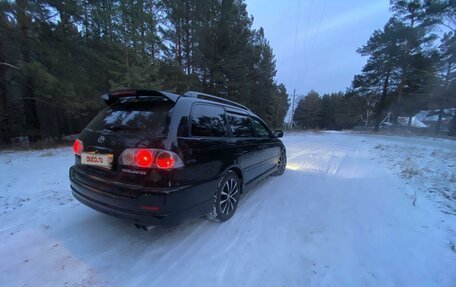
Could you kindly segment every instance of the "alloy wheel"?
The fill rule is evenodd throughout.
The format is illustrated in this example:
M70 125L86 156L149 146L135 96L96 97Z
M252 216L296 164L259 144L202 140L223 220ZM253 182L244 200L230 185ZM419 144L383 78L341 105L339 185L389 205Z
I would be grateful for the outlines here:
M237 204L237 195L239 192L239 186L236 180L232 178L229 179L229 180L225 182L221 191L220 202L220 210L221 210L223 214L228 215L234 210Z
M277 174L280 175L284 173L286 166L287 163L286 152L283 150L280 155L279 160L277 164Z

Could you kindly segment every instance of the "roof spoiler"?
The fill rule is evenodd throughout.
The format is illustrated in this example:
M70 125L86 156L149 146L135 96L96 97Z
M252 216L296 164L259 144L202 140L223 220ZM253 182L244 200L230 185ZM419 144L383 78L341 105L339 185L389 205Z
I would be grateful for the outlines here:
M128 97L151 97L162 98L166 101L170 101L175 103L179 97L178 95L162 91L156 90L136 90L127 89L125 90L121 90L111 91L106 93L101 96L101 99L108 105L115 103L119 98Z

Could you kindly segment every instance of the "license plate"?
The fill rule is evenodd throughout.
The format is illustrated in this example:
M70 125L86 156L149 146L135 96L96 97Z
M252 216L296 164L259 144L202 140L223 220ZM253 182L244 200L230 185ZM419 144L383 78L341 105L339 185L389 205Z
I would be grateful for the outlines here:
M87 153L83 153L85 152L81 153L81 164L85 165L96 166L110 169L111 168L112 158L113 158L112 154L107 154Z

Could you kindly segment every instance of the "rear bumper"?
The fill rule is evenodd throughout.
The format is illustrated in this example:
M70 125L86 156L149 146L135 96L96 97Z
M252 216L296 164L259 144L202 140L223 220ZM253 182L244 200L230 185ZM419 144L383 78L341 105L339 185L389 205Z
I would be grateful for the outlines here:
M129 184L122 185L118 182L113 183L112 188L116 189L116 193L110 192L110 187L106 180L95 177L73 166L69 170L72 193L74 197L82 203L100 212L113 216L131 221L143 225L170 226L179 224L188 219L198 217L206 214L211 211L213 196L217 186L218 181L212 181L196 185L155 189L153 188L146 188ZM141 209L141 206L147 206L157 208L153 211ZM124 197L120 191L126 191Z

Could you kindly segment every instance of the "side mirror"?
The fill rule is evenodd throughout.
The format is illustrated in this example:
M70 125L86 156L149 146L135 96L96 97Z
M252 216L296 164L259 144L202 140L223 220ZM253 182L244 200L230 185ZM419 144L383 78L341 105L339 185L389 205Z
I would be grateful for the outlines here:
M283 137L283 131L281 130L276 130L273 132L273 136L276 138L280 138Z

